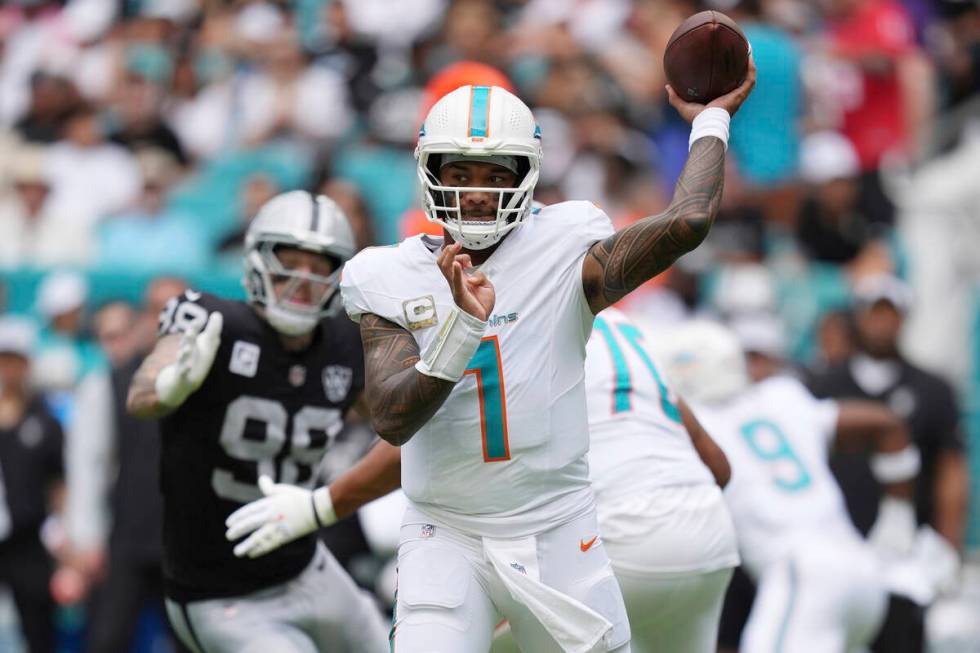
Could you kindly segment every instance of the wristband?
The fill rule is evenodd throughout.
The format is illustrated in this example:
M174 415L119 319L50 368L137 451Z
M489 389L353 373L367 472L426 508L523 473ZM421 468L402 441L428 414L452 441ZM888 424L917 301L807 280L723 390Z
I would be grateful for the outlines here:
M486 327L486 322L477 318L462 310L455 308L444 322L436 338L427 346L420 359L415 366L420 373L453 382L458 382L462 377L468 364L478 347Z
M328 487L322 487L315 490L311 493L311 501L314 518L318 528L323 528L332 525L337 522L337 519Z
M710 107L701 111L693 120L689 141L689 150L695 141L703 137L712 136L721 139L727 151L731 116L727 111L719 107Z
M915 479L921 467L921 456L918 448L913 445L909 445L899 451L888 453L876 453L870 457L870 467L875 478L882 483L896 483Z

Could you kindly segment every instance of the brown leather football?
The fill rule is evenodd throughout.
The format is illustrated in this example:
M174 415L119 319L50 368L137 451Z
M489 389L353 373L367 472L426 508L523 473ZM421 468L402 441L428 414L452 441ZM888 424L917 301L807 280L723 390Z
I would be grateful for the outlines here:
M686 19L673 33L667 45L664 56L664 68L667 81L681 98L691 102L706 103L733 90L743 82L747 74L749 45L741 29L731 18L719 12L710 10L695 14Z

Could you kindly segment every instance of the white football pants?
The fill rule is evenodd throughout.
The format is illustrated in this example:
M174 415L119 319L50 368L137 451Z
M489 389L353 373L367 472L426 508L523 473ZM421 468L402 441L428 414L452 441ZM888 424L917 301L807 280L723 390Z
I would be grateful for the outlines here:
M409 508L403 523L398 562L398 584L391 649L397 653L488 653L496 624L508 620L518 646L525 653L596 653L608 651L629 653L629 627L622 596L599 534L594 511L533 537L508 540L474 537L442 525L435 525L415 509Z

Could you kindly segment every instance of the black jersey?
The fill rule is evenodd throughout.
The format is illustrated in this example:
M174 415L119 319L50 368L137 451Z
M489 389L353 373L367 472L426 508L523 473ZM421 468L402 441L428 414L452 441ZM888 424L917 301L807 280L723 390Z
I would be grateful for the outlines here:
M60 425L47 409L40 398L35 398L30 403L20 421L13 428L0 429L0 553L7 547L16 547L22 545L40 545L40 528L48 513L49 490L52 483L59 481L63 478L63 434Z
M202 328L210 312L219 311L224 319L219 351L204 383L173 413L162 420L161 484L164 496L164 573L167 596L182 601L242 595L283 582L299 574L314 556L315 536L303 537L257 559L239 559L233 555L233 544L225 539L225 518L240 506L262 496L256 485L260 473L278 481L312 488L315 469L343 425L343 416L363 389L363 356L358 328L344 315L323 319L315 329L312 345L302 352L288 352L282 347L278 333L247 304L190 291L170 301L161 316L160 334L177 333L192 325Z

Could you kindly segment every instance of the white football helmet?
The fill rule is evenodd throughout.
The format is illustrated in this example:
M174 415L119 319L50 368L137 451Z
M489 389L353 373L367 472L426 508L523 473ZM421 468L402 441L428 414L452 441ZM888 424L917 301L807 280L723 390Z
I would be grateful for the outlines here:
M249 301L263 307L266 319L276 330L286 335L298 335L310 332L322 317L336 312L339 306L336 296L341 267L356 252L354 236L346 215L334 201L324 196L316 196L304 191L290 191L276 196L263 205L247 230L245 242L245 286ZM329 277L286 268L277 256L277 247L287 247L313 252L331 259L335 265ZM297 291L307 283L310 289L310 301L297 301ZM275 286L284 282L278 293Z
M415 152L423 206L428 219L443 226L454 240L470 250L484 249L498 242L507 233L522 223L531 212L534 188L538 180L542 155L541 135L530 110L519 98L501 87L463 86L442 97L429 112L420 130L418 145ZM443 154L479 157L507 156L517 159L518 186L514 188L478 188L443 186L438 175ZM495 193L498 198L495 221L464 221L460 208L460 192Z
M674 390L683 398L693 402L709 404L724 402L732 398L748 387L750 382L743 350L735 334L720 324L703 319L685 323L656 341L656 350Z

